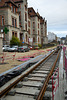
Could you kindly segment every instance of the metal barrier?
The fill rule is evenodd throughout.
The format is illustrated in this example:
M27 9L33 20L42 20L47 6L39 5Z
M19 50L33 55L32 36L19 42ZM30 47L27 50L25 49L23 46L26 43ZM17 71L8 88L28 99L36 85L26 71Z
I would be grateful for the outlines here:
M7 60L13 60L14 61L16 54L16 52L12 53L8 53L10 54L6 53L3 53L2 57L1 55L0 58L0 63L3 63Z
M52 100L54 100L55 93L57 89L58 86L59 88L59 66L55 71L52 77ZM57 71L58 73L56 77L56 80L54 82L53 80L56 73ZM58 82L57 83L57 81L58 81Z
M63 48L64 60L64 67L66 74L66 81L67 79L67 52L66 47Z

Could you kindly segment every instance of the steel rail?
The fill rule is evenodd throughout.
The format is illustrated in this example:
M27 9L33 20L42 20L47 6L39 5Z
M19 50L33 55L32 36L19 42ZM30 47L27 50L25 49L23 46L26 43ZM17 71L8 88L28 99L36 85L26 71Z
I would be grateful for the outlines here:
M19 81L20 81L30 73L34 70L44 61L56 51L54 51L45 58L41 61L36 64L33 68L26 73L16 80L3 90L0 92L0 98L8 93L11 89L12 88L16 86Z
M57 57L52 67L50 72L46 78L46 79L38 95L36 99L37 100L42 100L47 87L49 81L53 73L55 67L60 54L60 51L62 50L60 50L57 55Z
M24 79L24 77L25 77L34 70L43 62L48 58L55 52L56 52L56 50L54 51L45 58L41 60L41 61L36 64L35 64L33 68L30 68L32 69L26 72L26 73L22 75L16 80L7 87L0 92L0 98L7 94L11 89L17 85L17 83Z

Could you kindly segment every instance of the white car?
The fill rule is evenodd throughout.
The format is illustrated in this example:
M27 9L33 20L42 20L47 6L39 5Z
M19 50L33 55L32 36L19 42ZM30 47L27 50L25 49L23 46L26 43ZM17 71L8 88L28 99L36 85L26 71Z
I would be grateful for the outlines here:
M2 50L5 51L9 51L7 50L11 47L8 45L3 45L3 46Z

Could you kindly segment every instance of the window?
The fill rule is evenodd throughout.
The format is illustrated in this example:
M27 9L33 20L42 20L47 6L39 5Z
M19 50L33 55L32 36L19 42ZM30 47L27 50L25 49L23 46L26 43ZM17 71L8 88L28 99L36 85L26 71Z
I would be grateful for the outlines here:
M11 10L13 13L13 6L11 6Z
M18 7L21 8L21 6L22 5L18 4Z
M33 28L33 35L35 31Z
M33 18L33 21L35 21L35 18Z
M35 31L33 28L33 33Z
M14 18L12 18L12 26L14 26Z
M33 22L33 28L35 28L35 22Z
M32 12L32 10L28 11L31 12Z
M39 27L39 22L38 24L38 29Z
M21 12L19 12L19 25L21 25Z
M27 5L25 5L25 10L27 10Z
M30 21L28 21L28 25L30 28Z
M25 13L25 21L27 21L27 13Z
M24 34L20 33L20 41L24 40L23 39L23 35Z
M16 8L14 8L14 13L16 13Z
M26 43L28 38L26 33L26 35Z
M25 24L25 28L27 32L27 24Z
M17 32L14 32L13 30L12 35L13 36L17 37Z
M14 36L14 32L12 32L12 36Z
M38 20L39 22L39 17Z
M15 18L15 27L17 27L17 22Z
M30 34L30 29L28 29L28 33Z
M38 38L38 43L39 41L39 36Z
M17 33L15 33L15 37L17 37Z
M17 19L12 17L12 25L13 27L17 27Z
M19 22L21 19L21 12L19 12Z
M33 42L35 42L35 37L33 37Z
M1 0L0 1L1 3Z
M38 36L39 34L39 29L38 31Z
M4 17L2 15L2 27L4 24Z

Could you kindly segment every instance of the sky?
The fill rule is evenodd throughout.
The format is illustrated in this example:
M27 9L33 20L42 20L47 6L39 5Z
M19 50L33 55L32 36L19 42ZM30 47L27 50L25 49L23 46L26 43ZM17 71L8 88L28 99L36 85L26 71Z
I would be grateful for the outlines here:
M37 12L37 8L39 13L42 17L43 15L43 19L44 18L44 16L47 21L47 34L49 32L53 32L59 37L65 37L67 34L67 0L28 0L28 7L33 7L36 12Z

